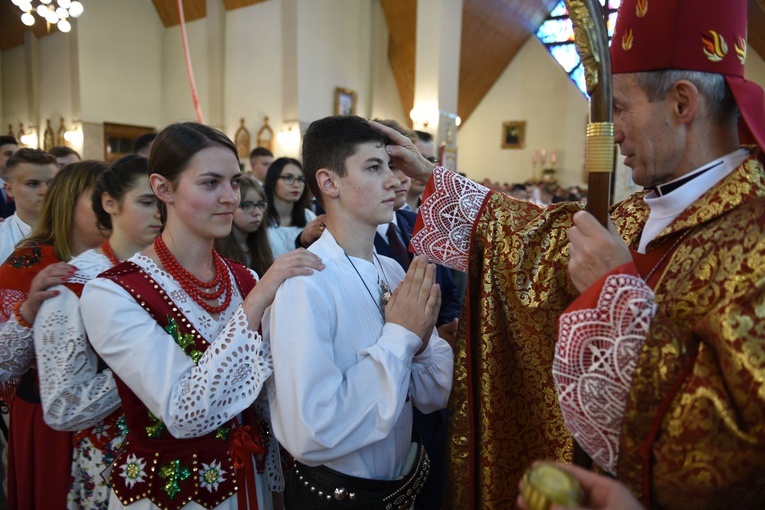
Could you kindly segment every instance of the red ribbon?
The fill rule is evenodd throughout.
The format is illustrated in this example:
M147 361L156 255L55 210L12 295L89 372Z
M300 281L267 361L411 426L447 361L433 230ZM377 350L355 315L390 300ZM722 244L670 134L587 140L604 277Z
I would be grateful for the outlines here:
M266 450L258 429L249 425L233 428L232 435L231 453L233 464L237 471L236 475L239 481L240 488L237 494L238 506L239 510L248 510L248 504L250 510L258 510L255 482L255 471L252 458L253 454L266 455Z
M204 120L202 114L194 76L191 60L188 41L186 32L186 28L184 12L182 0L177 0L177 5L179 16L179 22L181 31L181 35L188 78L192 95L192 99L198 122L204 125Z

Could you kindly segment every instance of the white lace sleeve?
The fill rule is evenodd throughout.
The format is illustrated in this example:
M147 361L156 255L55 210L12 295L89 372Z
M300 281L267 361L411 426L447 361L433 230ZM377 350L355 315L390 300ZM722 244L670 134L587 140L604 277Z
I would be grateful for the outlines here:
M491 190L471 180L444 168L438 167L434 170L432 178L435 191L424 199L418 212L425 226L411 238L411 243L417 254L424 254L441 264L464 272L468 271L469 252L471 231L482 205Z
M640 278L628 275L611 275L606 280L594 309L577 310L563 314L559 320L559 332L553 366L553 375L565 424L579 444L603 469L615 475L619 451L619 440L623 416L636 366L657 308L652 289Z
M23 375L32 365L34 359L33 328L28 328L23 326L18 323L15 317L11 315L8 321L3 324L0 330L0 382L6 381L13 377Z
M119 407L120 400L111 370L98 371L98 358L88 341L80 312L80 299L66 286L57 286L60 295L43 302L35 321L34 341L37 360L41 399L46 423L56 430L79 431L95 425Z
M272 370L270 350L257 332L250 329L246 315L241 307L237 305L232 317L210 344L196 366L166 331L120 286L108 280L98 278L86 284L81 301L82 316L92 345L114 372L142 401L153 414L161 419L171 434L177 438L198 437L215 429L253 403Z

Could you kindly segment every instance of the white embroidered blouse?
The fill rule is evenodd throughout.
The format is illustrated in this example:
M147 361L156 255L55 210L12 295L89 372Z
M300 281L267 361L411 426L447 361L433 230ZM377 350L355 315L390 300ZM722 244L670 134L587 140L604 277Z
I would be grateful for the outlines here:
M196 365L175 342L173 338L145 311L125 289L110 280L98 277L86 284L81 301L82 316L91 344L108 365L142 401L150 411L162 421L173 436L178 438L199 437L214 430L254 403L265 381L272 373L271 351L256 329L251 329L241 305L243 299L234 283L230 306L216 317L212 317L184 292L176 281L147 257L138 254L130 258L157 282L210 345Z

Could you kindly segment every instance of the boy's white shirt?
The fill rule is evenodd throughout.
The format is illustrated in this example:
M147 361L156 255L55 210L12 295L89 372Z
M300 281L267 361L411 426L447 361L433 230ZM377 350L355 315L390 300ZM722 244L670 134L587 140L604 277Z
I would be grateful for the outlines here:
M263 319L263 335L271 344L275 372L268 385L272 424L276 437L297 460L310 466L323 465L352 476L376 479L393 479L398 475L409 448L412 428L412 403L425 413L445 408L451 388L453 371L453 353L448 344L433 331L429 344L422 354L414 356L421 345L419 336L399 325L384 322L378 305L380 296L377 264L353 257L353 266L329 231L308 249L322 259L326 269L285 281ZM391 289L395 289L404 276L403 269L393 260L380 255L377 260Z
M0 265L12 254L16 247L17 243L29 236L31 233L32 228L26 223L18 217L17 213L15 213L0 223Z

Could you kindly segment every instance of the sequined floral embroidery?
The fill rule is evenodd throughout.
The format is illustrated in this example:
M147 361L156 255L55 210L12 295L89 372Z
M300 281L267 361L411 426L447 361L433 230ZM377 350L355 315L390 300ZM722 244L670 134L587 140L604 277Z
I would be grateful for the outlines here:
M174 318L168 316L168 325L164 328L167 333L170 334L175 341L181 348L192 360L196 365L203 354L203 352L197 349L193 334L189 333L182 333L177 323Z
M221 468L220 461L214 459L210 464L202 463L202 468L199 470L200 482L201 487L205 488L210 492L217 491L219 484L226 481L225 475L226 471Z
M132 488L137 483L144 482L144 476L146 476L145 468L146 463L142 458L138 458L135 454L132 454L127 457L125 464L121 465L122 472L119 474L124 478L126 487Z
M38 263L42 260L42 252L40 248L35 246L28 246L17 249L7 260L8 264L13 267L19 269L23 269L31 267Z
M164 479L166 479L163 489L171 499L181 492L180 483L188 478L191 474L189 468L180 464L180 460L172 460L169 465L162 466L159 472L159 476Z

